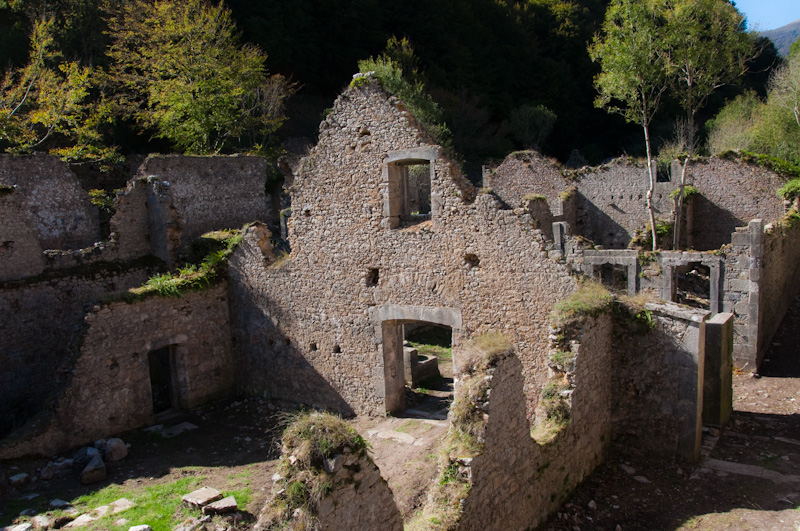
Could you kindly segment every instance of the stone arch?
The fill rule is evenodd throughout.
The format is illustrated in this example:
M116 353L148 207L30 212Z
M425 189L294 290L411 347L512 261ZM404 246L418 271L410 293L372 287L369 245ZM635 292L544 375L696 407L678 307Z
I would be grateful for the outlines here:
M441 307L424 307L387 304L377 307L370 308L370 317L378 335L382 351L383 372L376 374L376 389L383 391L386 412L397 412L405 409L403 354L403 324L417 321L443 325L451 328L454 336L462 327L461 309Z

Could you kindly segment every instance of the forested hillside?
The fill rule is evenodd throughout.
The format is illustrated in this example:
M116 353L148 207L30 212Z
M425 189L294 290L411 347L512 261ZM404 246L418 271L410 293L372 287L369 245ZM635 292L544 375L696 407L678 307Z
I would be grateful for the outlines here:
M414 53L403 59L416 69L417 76L440 107L452 133L453 147L461 154L472 177L487 159L502 157L510 151L533 146L563 161L576 149L591 163L625 153L638 156L644 153L640 129L593 106L597 92L592 83L600 68L592 62L586 49L601 26L610 0L385 0L229 0L224 3L236 23L244 49L255 44L266 54L265 67L271 74L280 74L295 84L293 88L270 76L270 86L286 91L286 120L277 132L278 138L314 137L322 115L358 69L358 61L383 54L390 39L404 40ZM132 5L152 5L151 0L30 0L0 1L0 66L22 68L28 60L33 21L52 19L53 42L46 62L56 71L56 61L69 61L91 70L87 99L114 93L128 114L114 121L103 115L104 133L123 153L177 149L192 143L181 142L158 130L157 109L152 106L144 119L136 114L145 98L153 98L154 94L119 97L119 76L113 73L123 58L110 50L131 39L123 22L109 23ZM701 123L712 116L729 100L748 89L763 97L771 68L776 64L776 50L765 45L743 80L716 92L698 117ZM673 121L680 111L676 103L667 99L652 127L656 147L673 136ZM530 134L529 124L540 120L553 128L549 134ZM248 144L238 137L223 144L222 152L246 149ZM164 0L155 3L178 6L183 3ZM146 23L159 29L156 18ZM263 151L264 143L253 144Z
M791 46L800 36L800 19L791 23L776 29L762 32L760 33L774 42L776 47L781 55L785 56L789 54L789 50Z

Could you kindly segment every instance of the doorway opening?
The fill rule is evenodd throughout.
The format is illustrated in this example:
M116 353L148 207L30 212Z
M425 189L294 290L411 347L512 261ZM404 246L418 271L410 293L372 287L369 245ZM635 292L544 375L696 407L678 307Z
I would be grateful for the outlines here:
M173 346L168 346L157 349L148 352L148 363L151 388L153 414L157 416L172 411L175 406L175 396L174 373L173 369L174 361L174 350Z

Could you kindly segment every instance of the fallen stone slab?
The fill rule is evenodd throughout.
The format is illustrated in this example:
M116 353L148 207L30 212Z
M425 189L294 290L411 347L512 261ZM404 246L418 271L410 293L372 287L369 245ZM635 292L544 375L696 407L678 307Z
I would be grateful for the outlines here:
M110 503L111 514L116 514L129 509L136 506L136 504L130 500L126 498L122 498Z
M38 515L32 518L31 522L36 529L46 529L52 526L53 520L49 516L43 515Z
M97 453L90 460L81 473L81 482L84 484L88 484L106 480L107 474L105 463L99 453Z
M63 458L49 463L41 469L39 475L41 478L46 480L65 477L69 475L73 467L74 461L71 459L66 459Z
M210 487L204 487L183 496L182 500L185 504L199 508L221 499L222 495L219 491Z
M184 422L174 426L161 430L162 437L169 438L174 437L178 435L183 432L193 430L199 427L189 422Z
M8 531L30 531L33 529L33 525L30 523L24 523L18 525L5 528Z
M138 525L130 527L128 531L153 531L151 527L150 526L146 524L141 524L143 525Z
M30 480L30 476L26 473L20 473L9 477L9 484L13 487L18 487L27 484Z
M233 495L227 497L203 507L203 514L210 515L231 513L238 510L238 505Z

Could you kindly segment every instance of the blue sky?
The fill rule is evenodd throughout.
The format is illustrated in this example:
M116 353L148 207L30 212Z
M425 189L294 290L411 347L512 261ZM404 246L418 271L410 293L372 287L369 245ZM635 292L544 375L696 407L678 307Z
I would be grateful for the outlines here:
M800 19L800 0L734 0L737 7L747 18L748 22L748 29L755 29L759 31L763 31L775 29Z

